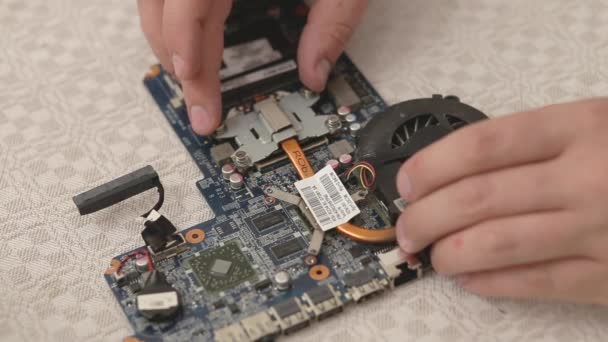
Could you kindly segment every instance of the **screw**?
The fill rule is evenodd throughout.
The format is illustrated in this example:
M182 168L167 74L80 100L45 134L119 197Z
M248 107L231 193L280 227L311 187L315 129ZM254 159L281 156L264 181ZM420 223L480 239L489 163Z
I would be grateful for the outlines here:
M326 121L326 125L332 134L336 132L340 129L342 125L340 119L337 115L329 115Z
M310 99L314 97L318 95L317 94L311 90L307 88L303 88L302 93L305 99Z
M240 172L244 172L250 165L251 167L251 160L246 152L242 150L241 150L239 151L238 151L234 154L235 164Z
M316 256L312 255L307 255L304 259L304 263L308 266L312 266L316 264L317 264L318 260ZM316 253L316 251L312 251L310 252Z

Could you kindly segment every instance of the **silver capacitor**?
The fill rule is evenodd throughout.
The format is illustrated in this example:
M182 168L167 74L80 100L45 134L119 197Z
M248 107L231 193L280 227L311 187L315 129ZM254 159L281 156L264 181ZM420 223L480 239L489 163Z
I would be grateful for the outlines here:
M349 124L349 131L351 135L351 136L356 137L358 136L361 129L361 124L357 122L356 122Z
M338 108L337 112L340 117L344 117L349 114L351 114L351 110L350 107L346 106L343 105Z
M149 271L149 261L148 257L144 256L139 256L135 261L135 265L136 269L140 272L145 272Z
M221 169L223 179L227 181L229 181L232 174L235 172L236 168L233 164L228 163L228 164L223 165Z
M280 271L274 274L274 281L276 286L278 290L284 291L290 288L291 284L291 278L289 273L285 271Z
M345 116L345 121L350 124L351 123L353 123L357 121L357 119L356 115L351 113Z
M234 173L229 177L230 185L231 189L236 190L238 190L242 188L244 184L244 179L242 175L238 173Z

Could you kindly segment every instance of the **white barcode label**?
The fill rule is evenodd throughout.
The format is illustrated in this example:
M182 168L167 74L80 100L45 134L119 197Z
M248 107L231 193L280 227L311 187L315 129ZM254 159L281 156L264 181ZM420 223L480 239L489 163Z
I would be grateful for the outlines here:
M332 229L339 225L347 222L361 212L331 166L326 166L313 176L299 181L295 183L296 188L300 194L321 228L324 231Z

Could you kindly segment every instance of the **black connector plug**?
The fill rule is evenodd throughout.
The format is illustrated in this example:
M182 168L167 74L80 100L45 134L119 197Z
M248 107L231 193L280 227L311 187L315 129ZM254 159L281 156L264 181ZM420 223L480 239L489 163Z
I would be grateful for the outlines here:
M80 215L86 215L108 207L153 188L158 188L159 192L159 200L153 209L156 210L160 209L164 200L164 191L160 182L159 176L152 166L148 165L140 169L116 179L73 197L73 200L79 211ZM149 212L142 216L146 217Z

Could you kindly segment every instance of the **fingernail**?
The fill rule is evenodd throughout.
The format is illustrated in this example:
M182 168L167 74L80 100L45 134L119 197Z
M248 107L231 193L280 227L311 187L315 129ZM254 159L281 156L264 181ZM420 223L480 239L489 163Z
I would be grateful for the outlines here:
M173 54L172 59L174 69L176 76L180 79L184 79L186 70L185 69L185 63L183 59L178 55L177 54Z
M411 182L409 176L403 171L399 173L398 178L398 182L397 186L399 193L404 201L406 202L409 200L408 196L410 195L412 187L411 186Z
M190 114L189 118L190 118L191 125L194 131L198 133L205 130L207 121L209 114L205 107L198 105L193 105L190 110Z
M326 59L322 59L318 64L316 69L317 75L318 77L322 79L324 83L326 82L332 67L332 64Z
M409 253L413 253L414 251L415 245L412 240L408 239L405 234L405 230L403 226L398 226L397 229L397 240L399 245L404 252Z
M400 237L399 239L398 237L398 242L402 250L406 252L407 253L414 253L415 249L415 244L413 241L406 238L404 238Z

